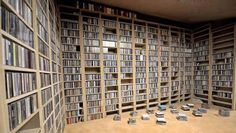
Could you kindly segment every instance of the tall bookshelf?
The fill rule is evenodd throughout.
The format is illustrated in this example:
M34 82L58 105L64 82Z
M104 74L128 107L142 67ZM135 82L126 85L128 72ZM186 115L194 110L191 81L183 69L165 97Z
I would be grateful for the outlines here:
M134 96L133 79L133 52L132 47L133 49L132 38L132 21L128 20L129 21L125 20L119 19L119 37L120 41L119 46L120 49L117 51L120 51L120 71L121 79L120 88L121 98L121 108L122 112L133 110L134 106L134 101L133 94Z
M160 104L168 104L169 102L171 90L170 92L170 80L171 82L170 75L170 68L171 64L170 60L171 56L170 51L171 51L170 46L170 31L169 26L160 26L160 60L161 71L160 72Z
M235 77L235 67L234 56L236 52L235 41L236 35L235 24L208 24L192 30L139 19L136 13L125 10L85 1L65 1L60 4L60 12L53 0L1 0L1 23L0 40L3 44L0 50L3 58L0 58L0 84L3 85L0 96L1 117L4 121L0 123L0 128L3 132L18 133L26 132L45 133L63 133L65 122L69 124L103 118L108 115L119 114L123 112L149 108L162 104L170 104L189 100L195 97L200 99L204 102L224 107L235 109L236 105Z
M171 52L171 58L170 56L171 64L171 77L171 103L175 103L179 101L180 99L180 57L182 57L181 53L180 52L180 43L181 45L180 39L180 35L181 35L178 29L172 28L171 31L171 43L170 41L171 48L170 46Z
M234 24L228 24L228 25L213 27L211 32L212 38L212 91L210 92L212 96L212 102L214 105L225 106L223 107L233 108L233 92L234 66L234 53L235 55L234 48L234 43L235 33Z
M209 101L209 97L210 81L209 83L210 78L209 74L210 68L210 55L209 51L210 47L209 39L210 29L210 25L206 25L204 26L203 26L194 31L193 35L194 47L193 45L194 59L194 96L195 96L200 99L204 102L208 103Z
M147 67L147 60L146 58L147 56L146 48L147 49L146 41L147 43L146 36L146 23L138 22L137 21L134 25L134 32L135 54L135 74L135 83L136 97L135 95L136 103L136 109L139 109L146 108L147 104L147 95L148 97L147 88L147 75L146 71Z
M62 92L63 90L61 85L62 81L61 76L62 76L60 68L61 68L60 44L58 23L58 14L55 12L57 8L53 1L41 0L34 1L30 0L11 0L7 1L1 1L1 42L3 42L3 47L0 48L2 55L1 62L1 77L3 77L0 84L6 84L2 88L3 95L1 96L3 103L1 106L3 110L3 115L4 123L1 128L4 132L9 132L13 133L18 132L42 132L40 133L49 132L63 132L64 125L63 120L63 113L64 115L63 106L64 106L63 99L64 97ZM55 118L58 122L54 123ZM59 93L55 93L57 89Z
M198 98L207 103L227 108L235 109L235 104L236 102L234 97L235 93L235 86L234 82L235 75L234 71L235 67L234 63L235 43L235 23L218 24L209 24L201 26L196 30L192 32L194 47L193 46L194 55L194 95Z
M158 69L158 64L159 66L158 57L158 51L159 47L158 38L158 29L157 25L150 24L149 23L147 32L148 36L148 42L149 52L148 50L149 58L149 77L148 75L149 80L148 85L149 83L149 92L148 96L149 102L149 107L153 107L157 106L159 102L158 97L159 99L159 95L158 90L159 90L158 85L158 76L159 78Z
M184 54L184 93L183 91L184 97L183 95L184 101L191 99L193 92L192 93L193 83L193 51L192 47L191 32L189 31L185 31L184 35L185 37L184 36L185 41L184 46L184 52L183 50Z
M185 65L183 52L185 47L185 30L181 28L135 19L135 17L131 17L106 13L98 9L99 5L95 5L82 2L74 4L64 5L59 6L66 16L67 15L71 14L79 17L79 27L84 30L80 30L81 35L79 35L83 40L80 39L81 61L82 88L86 88L82 95L82 99L84 115L84 121L98 119L105 117L108 115L119 114L123 112L132 111L154 107L160 104L169 104L179 102L181 97L184 100L189 100L190 98L184 99L183 95L180 90L183 86L185 82L184 73L184 66L181 71L179 68ZM181 59L178 58L181 52ZM175 90L171 91L173 87Z
M118 114L119 112L119 100L118 81L118 64L117 45L118 45L117 40L117 19L116 17L112 17L102 16L102 20L103 42L102 40L103 48L103 57L104 61L103 62L104 68L104 72L105 92L105 107L106 115L114 114Z
M186 89L185 88L185 78L184 80L185 76L185 42L186 44L185 35L185 30L180 30L179 33L180 37L178 38L180 38L179 53L179 88L180 86L179 91L179 102L185 101L184 100L184 94Z
M78 16L70 15L67 14L66 17L62 12L61 15L61 31L62 53L63 67L64 87L65 99L66 117L66 121L68 124L71 123L76 123L79 121L83 121L84 119L83 101L82 99L83 95L82 88L81 64L81 57L80 38L79 34L80 36L79 18Z
M86 107L87 113L87 120L91 120L96 119L103 118L102 103L102 92L102 84L103 86L101 79L105 77L102 77L103 70L102 66L103 62L103 55L101 52L103 51L102 44L100 41L101 39L99 33L99 29L101 29L101 24L99 16L94 17L92 16L83 16L83 36L84 42L83 40L84 49L84 53L88 54L89 55L90 54L92 56L85 57L85 75L86 89L86 93L87 109Z

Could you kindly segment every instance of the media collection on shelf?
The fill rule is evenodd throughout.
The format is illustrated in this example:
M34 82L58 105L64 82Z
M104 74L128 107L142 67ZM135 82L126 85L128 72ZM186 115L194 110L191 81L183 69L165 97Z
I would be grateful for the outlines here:
M180 86L179 88L180 84L180 68L179 70L180 62L180 56L181 58L179 51L180 53L180 33L171 32L171 48L170 46L171 54L171 95L173 98L174 101L177 95L178 96L180 95L179 92Z
M7 1L3 1L1 7L1 20L3 51L1 51L3 55L3 65L10 66L3 69L5 76L4 76L6 83L5 82L7 98L11 101L7 101L8 108L6 110L9 114L9 127L11 128L5 131L14 132L21 132L26 129L21 128L27 126L27 130L33 128L40 128L41 131L52 132L56 131L58 132L62 132L63 126L63 114L58 116L59 112L63 112L63 101L61 81L60 58L60 47L57 23L58 17L56 21L57 14L55 14L55 6L52 1L47 2L44 0L31 1L33 0L9 0ZM37 125L33 127L34 123L39 122L41 117L44 124L39 126ZM52 93L55 85L61 88L57 93ZM34 20L36 20L36 25L32 25ZM54 127L54 117L57 122ZM49 28L51 31L50 36L48 32ZM33 2L37 6L33 7ZM50 16L46 13L49 11ZM37 71L39 67L39 74ZM40 94L38 96L38 89ZM37 12L33 12L34 9ZM53 87L51 82L53 82Z
M191 38L187 33L185 36L186 43L185 44L185 50L183 51L185 55L185 62L184 60L185 65L184 67L185 73L184 71L185 77L184 76L185 84L184 82L185 86L185 90L184 95L185 93L185 99L189 97L191 93L191 89L193 85L192 77L193 73L192 75L193 68L193 64L192 62L193 56L191 44Z
M213 57L212 72L212 97L214 101L214 102L229 105L232 107L233 89L233 75L234 69L233 71L234 57L234 51L233 53L234 46L233 33L234 29L231 25L226 26L228 27L220 28L220 31L213 31L213 52L212 59ZM221 45L226 47L217 48L220 44ZM225 42L226 43L231 45L232 46L225 46ZM232 33L230 34L226 34L227 32ZM223 40L228 40L227 39L231 41L225 41Z
M195 42L193 51L194 53L194 94L198 95L208 95L208 91L209 75L209 41L204 39ZM201 97L206 98L206 97L201 96Z
M23 72L6 71L5 73L6 81L7 98L10 98L27 93L35 90L36 88L36 77L35 73Z
M28 118L37 111L38 106L37 102L37 98L36 94L32 94L34 95L31 95L22 99L15 101L9 104L8 105L9 121L10 130L13 130L15 128L25 120Z
M11 11L10 11L6 8L3 5L1 8L1 14L2 16L1 21L2 27L1 25L2 30L3 30L7 33L13 36L19 40L24 44L27 46L34 48L33 37L33 33L29 27L17 16ZM20 27L22 28L19 28Z

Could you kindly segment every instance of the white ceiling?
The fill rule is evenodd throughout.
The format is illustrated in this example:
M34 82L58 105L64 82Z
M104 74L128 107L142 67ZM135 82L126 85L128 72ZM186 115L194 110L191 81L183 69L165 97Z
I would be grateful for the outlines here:
M135 11L145 14L150 15L157 16L169 19L174 20L190 23L203 22L203 21L216 20L236 17L236 0L92 0L96 2L101 3L112 6L118 7Z

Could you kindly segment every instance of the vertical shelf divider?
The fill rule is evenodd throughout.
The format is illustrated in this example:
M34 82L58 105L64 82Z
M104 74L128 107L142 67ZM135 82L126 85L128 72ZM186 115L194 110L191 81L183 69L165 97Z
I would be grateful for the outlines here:
M233 71L234 69L233 73L234 71L233 76L233 81L234 81L236 80L236 63L235 59L236 51L236 24L235 22L233 26L234 28L234 46L233 44L234 47L233 51L234 59ZM232 109L235 110L236 108L236 83L234 82L233 83L233 94Z

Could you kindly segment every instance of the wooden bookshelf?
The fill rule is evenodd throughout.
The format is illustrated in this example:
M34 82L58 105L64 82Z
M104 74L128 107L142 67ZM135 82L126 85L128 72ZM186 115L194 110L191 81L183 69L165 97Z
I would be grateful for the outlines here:
M215 105L227 108L235 109L235 99L232 98L235 92L234 86L235 88L234 80L235 76L234 75L234 59L235 50L234 52L235 46L235 23L230 23L222 25L209 24L205 25L198 28L197 30L193 31L193 39L195 47L195 67L194 65L195 72L194 76L195 80L195 88L196 86L196 76L203 76L203 73L205 78L200 80L206 82L199 85L206 86L199 90L202 93L196 93L197 88L194 92L195 96L199 98L204 102ZM195 46L197 45L201 47L201 50ZM205 70L199 70L202 68Z
M171 95L170 87L171 83L170 72L170 66L171 62L170 57L171 59L170 39L171 41L170 35L171 35L169 26L160 26L160 50L161 54L160 61L161 68L160 77L160 104L169 104L170 100L170 93Z
M185 44L184 49L185 54L184 59L185 57L184 62L184 94L183 98L184 96L184 101L191 99L193 92L193 88L192 90L193 86L193 49L192 45L193 46L192 42L191 31L187 31L187 29L184 34L185 38L184 36L185 41L184 46Z
M120 91L121 95L120 99L121 103L121 112L123 112L133 110L134 100L133 95L134 97L134 93L133 82L134 84L133 75L133 53L132 34L133 34L132 29L132 20L128 20L119 19L119 40L120 38L119 45L119 49L118 49L120 57L120 76L121 74L120 81Z
M216 27L212 28L212 32L211 36L212 40L212 86L211 99L213 104L230 108L233 108L233 79L234 67L233 69L234 63L234 24L230 25L229 25L222 27Z
M85 116L83 121L102 118L108 115L119 114L123 112L132 111L154 107L160 104L169 104L182 101L179 99L187 100L191 99L188 92L186 94L186 99L182 98L184 94L184 90L180 91L180 83L182 83L182 88L185 82L183 68L180 73L180 68L178 54L184 51L185 45L184 37L185 33L185 29L136 19L135 17L126 17L102 12L97 10L95 7L100 5L88 6L82 2L72 5L60 6L61 12L61 16L79 16L79 27L81 27L80 34L81 66L82 88L85 88L82 94L83 111ZM91 94L85 92L90 88L85 85L91 81L98 83L97 91ZM171 64L173 60L177 63L175 75L171 76ZM173 97L171 89L172 88L171 83L172 80L177 81L176 86L177 88ZM89 107L91 100L87 99L88 96L92 97L93 95L98 97L92 100L97 105L95 106ZM92 79L88 82L85 77L92 74L98 79ZM181 61L181 65L184 66L184 54L182 54ZM96 42L90 43L83 41L86 40L92 40ZM94 55L88 59L87 54ZM92 65L88 65L88 62L93 62ZM91 47L91 49L86 49L86 47ZM174 50L170 50L173 46ZM171 55L175 53L175 57ZM190 86L187 90L191 90ZM91 114L91 110L95 109ZM164 75L160 76L162 72Z
M171 62L171 81L171 99L170 103L173 104L177 102L181 99L180 96L180 87L181 79L180 64L181 66L180 61L183 56L181 50L180 44L181 46L181 35L179 29L171 28L171 43L170 41L171 48L170 46L171 52L171 58L170 56Z
M39 0L35 1L29 0L21 0L11 1L3 0L1 3L1 9L3 12L1 20L1 32L0 38L3 43L3 47L0 48L2 55L1 62L1 82L3 85L2 90L1 100L4 104L0 104L4 113L1 112L1 118L3 117L5 123L1 123L3 132L15 133L16 132L26 132L28 131L37 133L52 132L63 132L64 127L63 110L64 103L63 98L62 78L60 48L61 45L59 36L58 21L56 9L57 9L56 5L51 1L47 0ZM9 26L9 22L14 23L14 25ZM7 16L11 14L11 18Z
M193 45L194 59L194 95L199 98L204 102L208 103L209 102L209 98L208 93L209 95L210 89L209 83L210 77L209 72L211 67L209 62L210 60L210 51L209 53L210 45L209 37L210 35L210 25L205 25L194 31L193 35L194 47Z
M158 69L158 64L159 66L158 57L159 56L158 53L159 46L158 37L158 29L157 25L149 24L148 23L147 31L148 37L147 36L148 40L147 39L148 45L149 63L149 72L148 70L149 76L148 75L149 80L148 85L149 94L148 92L149 105L148 107L155 107L158 105L159 99L158 101L159 96L158 89L158 81L159 83L158 76L159 78Z

